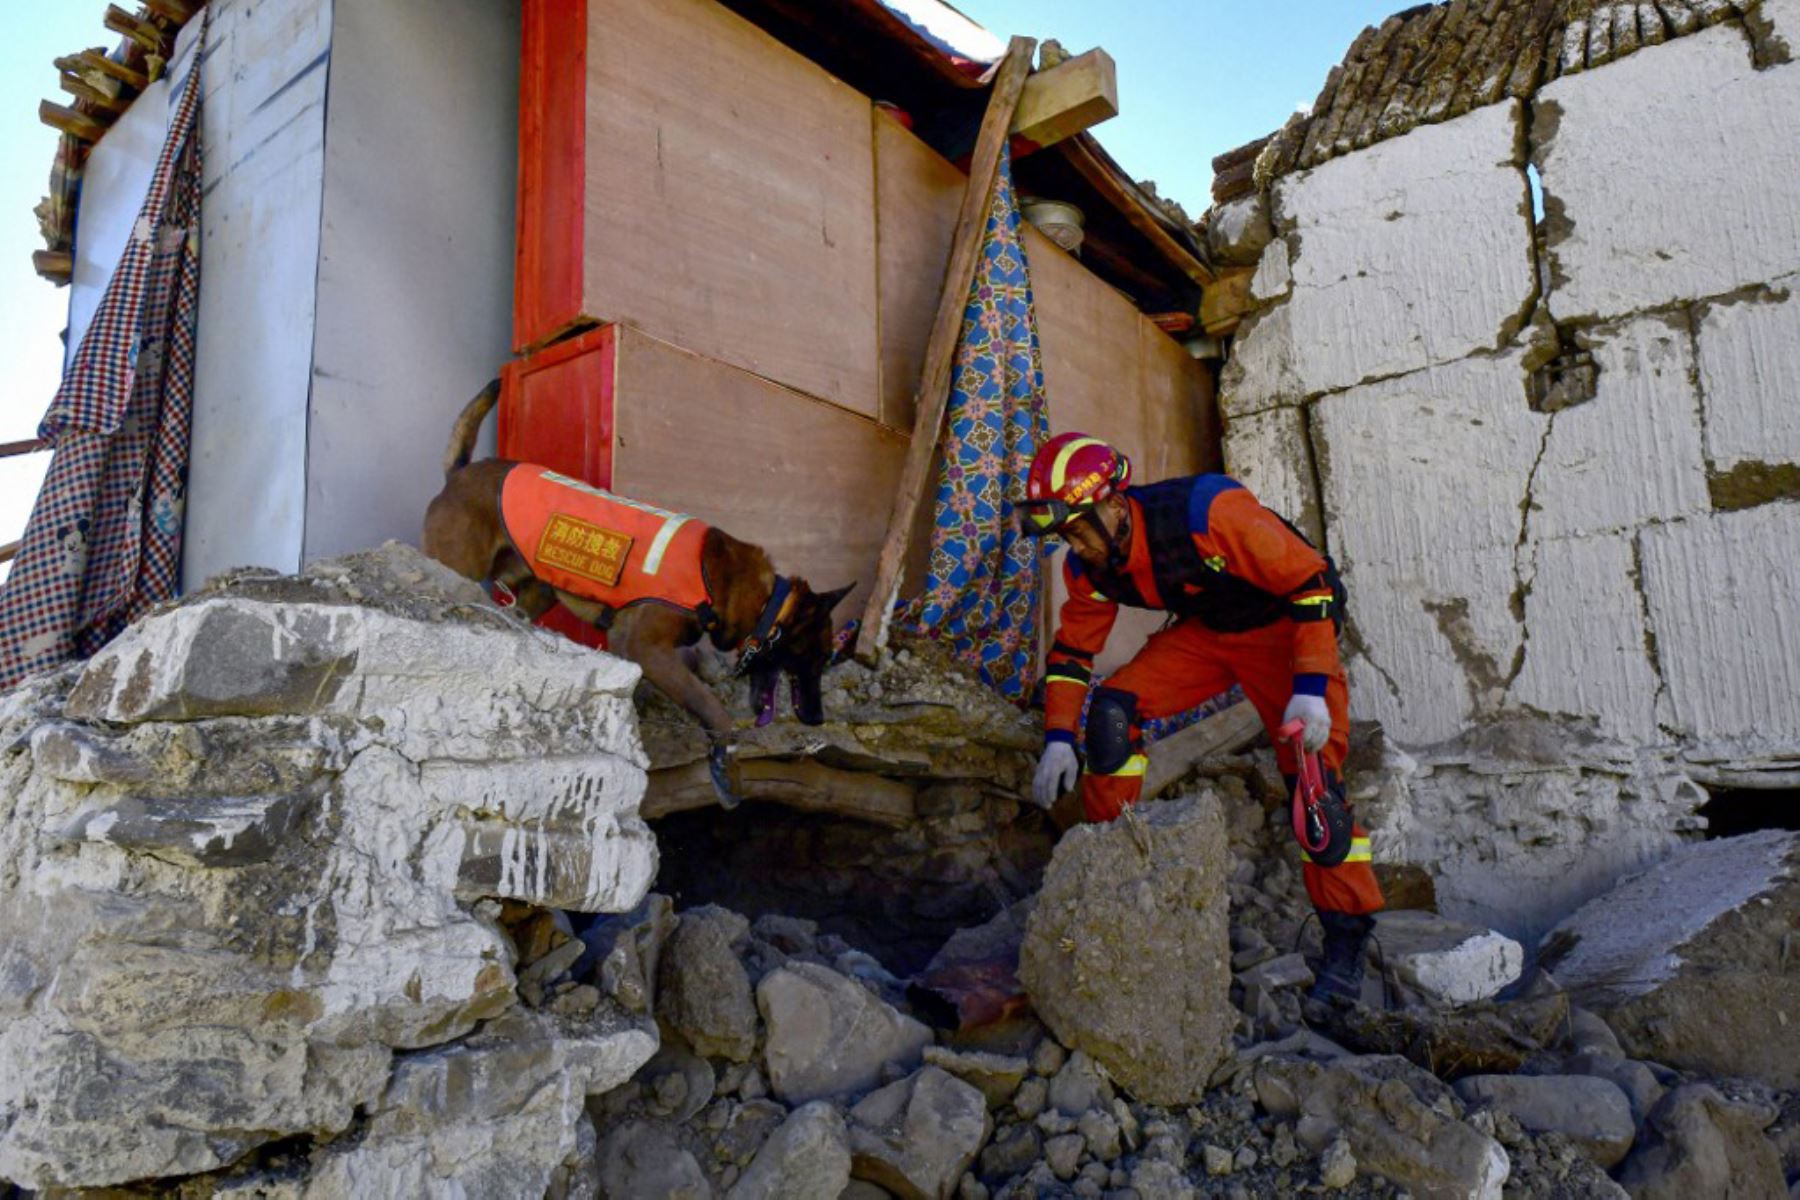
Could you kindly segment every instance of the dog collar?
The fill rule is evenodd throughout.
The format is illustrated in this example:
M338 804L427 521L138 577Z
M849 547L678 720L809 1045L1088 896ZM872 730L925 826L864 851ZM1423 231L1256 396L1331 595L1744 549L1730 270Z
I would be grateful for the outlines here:
M794 593L791 580L777 575L771 594L762 611L753 632L742 642L736 671L738 675L746 674L759 658L778 644L784 631L780 622Z

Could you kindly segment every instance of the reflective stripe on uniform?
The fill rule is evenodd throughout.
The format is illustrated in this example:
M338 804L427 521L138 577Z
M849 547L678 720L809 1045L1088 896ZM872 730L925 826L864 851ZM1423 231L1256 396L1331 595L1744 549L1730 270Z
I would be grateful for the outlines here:
M1104 445L1098 438L1079 438L1070 442L1059 451L1052 465L1050 485L1053 492L1059 492L1065 485L1067 464L1073 455L1080 450L1090 446Z
M1140 754L1130 756L1118 770L1108 773L1095 773L1110 778L1133 777L1141 777L1145 775L1148 763L1147 756Z
M1371 862L1370 839L1366 837L1352 838L1350 853L1338 864L1356 862ZM1315 860L1302 848L1301 855L1303 862L1311 863Z
M1091 682L1092 672L1076 664L1060 663L1051 665L1047 670L1045 676L1046 682L1069 682L1085 687Z
M665 553L675 534L690 518L683 516L675 516L666 520L649 547L643 566L644 573L649 576L656 576L662 564Z

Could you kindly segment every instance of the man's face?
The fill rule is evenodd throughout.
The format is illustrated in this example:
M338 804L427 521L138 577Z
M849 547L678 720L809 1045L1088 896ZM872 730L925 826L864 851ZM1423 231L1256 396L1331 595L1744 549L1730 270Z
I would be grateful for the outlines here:
M1066 541L1070 549L1083 563L1096 568L1103 567L1107 564L1109 556L1108 542L1091 518L1081 517L1070 521L1057 532ZM1115 495L1099 503L1093 511L1099 522L1104 523L1108 533L1116 533L1121 520L1125 501Z

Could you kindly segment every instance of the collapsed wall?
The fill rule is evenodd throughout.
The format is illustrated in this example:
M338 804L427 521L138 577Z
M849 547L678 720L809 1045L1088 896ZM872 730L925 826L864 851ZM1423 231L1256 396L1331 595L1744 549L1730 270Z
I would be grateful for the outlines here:
M1800 761L1800 635L1791 621L1800 550L1800 148L1791 126L1800 97L1800 66L1789 61L1800 23L1792 4L1708 5L1721 23L1670 30L1598 56L1588 20L1575 59L1452 119L1420 110L1427 86L1359 100L1368 128L1334 142L1319 109L1269 146L1258 166L1269 187L1214 214L1253 270L1251 306L1221 380L1228 471L1326 540L1350 587L1347 642L1355 714L1380 721L1393 747L1387 773L1369 782L1379 856L1431 867L1445 911L1529 936L1699 828L1706 787L1792 787ZM1384 65L1390 84L1434 52L1425 39L1472 5L1402 15L1388 62L1355 62L1361 77ZM1257 212L1267 209L1271 238L1255 259Z
M87 663L26 682L0 706L0 1178L34 1189L98 1187L209 1171L286 1149L292 1195L431 1194L455 1179L475 1194L542 1192L592 1138L583 1102L630 1077L658 1045L652 1023L593 1003L585 1013L521 1008L527 975L500 901L592 912L628 911L656 874L657 847L637 813L646 773L631 700L638 668L526 628L486 604L482 591L404 547L389 546L286 578L254 573L227 580L142 620Z

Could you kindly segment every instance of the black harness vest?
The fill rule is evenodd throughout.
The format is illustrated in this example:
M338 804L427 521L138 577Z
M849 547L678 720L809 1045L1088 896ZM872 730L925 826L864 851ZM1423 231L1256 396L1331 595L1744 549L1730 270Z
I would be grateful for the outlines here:
M1130 489L1126 493L1141 509L1155 587L1163 602L1160 606L1149 604L1125 571L1111 567L1096 571L1081 563L1081 571L1106 598L1131 607L1162 610L1196 618L1210 629L1224 633L1245 632L1267 626L1290 614L1287 598L1277 596L1229 573L1222 561L1202 559L1191 533L1189 515L1195 489L1208 481L1206 477L1188 477ZM1342 606L1343 588L1331 559L1327 558L1323 584L1332 588L1335 598L1332 615L1336 619ZM1277 515L1297 536L1311 544L1293 525Z

